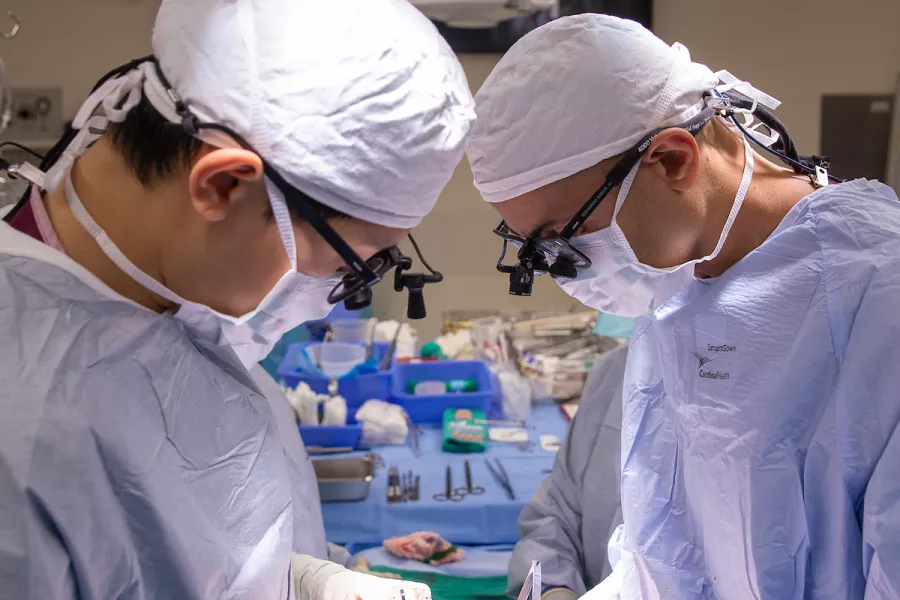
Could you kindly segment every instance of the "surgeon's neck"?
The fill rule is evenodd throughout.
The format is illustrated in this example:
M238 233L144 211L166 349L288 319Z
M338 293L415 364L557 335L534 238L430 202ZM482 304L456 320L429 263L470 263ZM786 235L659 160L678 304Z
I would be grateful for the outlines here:
M161 242L172 233L164 231L166 203L160 201L160 190L150 191L131 175L120 158L105 140L101 139L77 160L71 174L73 185L87 211L125 256L141 270L159 281L164 281ZM144 288L108 258L97 243L74 216L66 200L64 186L60 185L56 190L45 197L49 217L67 255L98 278L115 292L155 312L164 312L172 307L171 303Z
M695 268L695 276L702 278L718 277L763 243L777 227L792 208L803 198L815 190L808 177L799 175L788 169L772 163L756 152L754 171L749 189L721 252L712 260L700 263ZM743 144L739 143L728 161L730 166L712 175L710 203L714 203L718 210L718 217L713 219L704 244L710 250L715 247L727 214L733 205L731 201L736 195L744 165Z

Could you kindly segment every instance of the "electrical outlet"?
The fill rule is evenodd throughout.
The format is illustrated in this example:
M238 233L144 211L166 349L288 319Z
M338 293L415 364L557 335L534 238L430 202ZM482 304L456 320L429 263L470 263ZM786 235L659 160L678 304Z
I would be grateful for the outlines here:
M12 97L11 118L7 130L3 133L3 138L28 143L50 140L54 141L62 135L63 128L62 107L62 93L61 88L26 88L13 88Z

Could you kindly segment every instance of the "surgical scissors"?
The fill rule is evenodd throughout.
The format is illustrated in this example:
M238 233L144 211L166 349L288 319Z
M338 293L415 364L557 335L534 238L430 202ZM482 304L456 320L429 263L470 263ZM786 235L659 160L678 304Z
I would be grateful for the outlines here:
M447 501L452 501L457 502L463 500L464 495L455 490L454 490L452 482L452 470L450 465L448 464L446 468L445 483L445 493L436 493L433 495L433 499L440 502Z
M485 463L493 476L504 489L509 497L510 500L516 500L516 496L511 484L509 477L505 469L499 459L495 458L496 468L491 464L490 459L485 459Z
M484 493L485 489L481 486L477 486L473 485L473 482L470 463L467 458L464 465L466 486L456 488L456 493L464 495L479 495Z

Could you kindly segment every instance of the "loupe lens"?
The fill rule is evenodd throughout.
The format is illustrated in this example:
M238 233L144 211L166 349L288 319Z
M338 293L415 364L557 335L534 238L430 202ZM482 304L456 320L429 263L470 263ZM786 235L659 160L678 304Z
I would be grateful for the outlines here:
M574 264L565 257L561 256L550 266L548 271L553 278L561 278L574 279L577 275L577 270Z
M364 309L371 305L373 294L371 288L366 287L350 295L344 299L345 308L349 311L356 311Z
M548 265L554 265L563 260L567 265L564 270L570 272L568 265L578 268L585 268L590 266L591 262L584 254L572 247L569 241L560 237L535 239L535 246L536 250L544 259Z
M358 306L363 309L371 304L372 298L371 286L367 286L363 280L354 273L347 273L329 295L328 302L333 305L344 300L348 310L355 310L351 306ZM378 276L378 280L395 265L388 257L389 249L375 255L366 261L370 269Z
M516 296L531 296L533 287L534 275L532 270L520 264L510 273L510 279L509 294Z

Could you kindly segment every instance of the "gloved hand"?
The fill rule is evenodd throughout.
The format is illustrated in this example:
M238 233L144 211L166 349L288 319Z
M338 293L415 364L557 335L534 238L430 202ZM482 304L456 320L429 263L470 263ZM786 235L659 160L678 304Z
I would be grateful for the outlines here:
M582 596L580 600L620 600L621 595L623 570L614 570L612 574Z
M383 573L373 572L369 569L369 565L365 558L359 556L351 567L352 571L386 579L400 580L402 579L399 575L392 573Z
M432 600L430 588L424 584L382 578L367 574L348 570L334 563L318 559L307 555L293 554L291 564L293 581L296 600Z
M432 600L430 588L425 584L403 581L390 580L352 571L346 571L331 578L326 585L324 597L320 600L344 600L348 599L371 600Z
M577 594L573 591L566 588L555 588L546 592L542 595L540 600L577 600Z
M626 548L626 532L624 524L620 524L616 529L608 542L607 555L613 570L611 574L583 596L581 600L620 600L625 571L631 566L631 554Z

